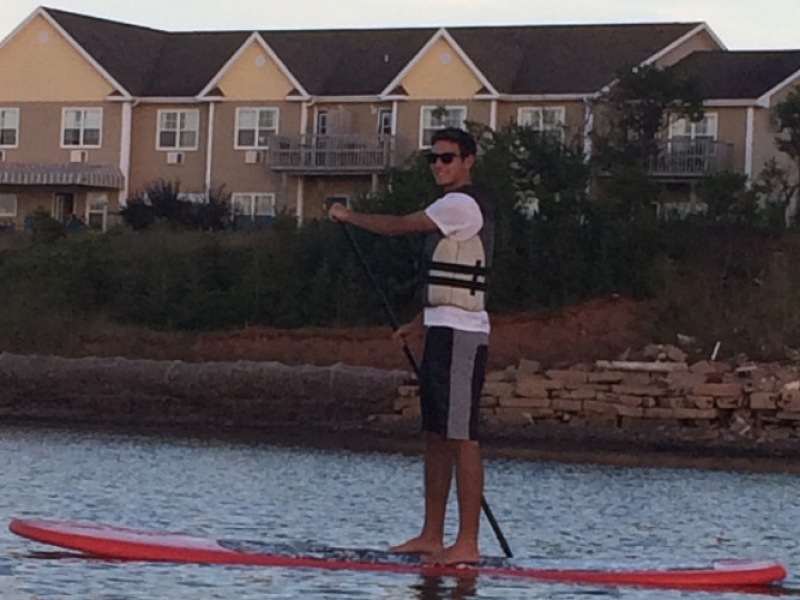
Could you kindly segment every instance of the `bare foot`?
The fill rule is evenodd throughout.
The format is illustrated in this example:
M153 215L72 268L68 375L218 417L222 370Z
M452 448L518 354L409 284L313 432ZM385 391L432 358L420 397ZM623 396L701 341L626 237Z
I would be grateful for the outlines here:
M443 552L443 543L438 540L432 540L422 536L418 536L404 543L389 548L388 553L405 554L420 554L429 555Z
M479 562L480 558L479 552L476 545L468 544L458 544L458 543L439 552L431 554L423 558L423 562L426 564L443 566L465 564L475 564Z

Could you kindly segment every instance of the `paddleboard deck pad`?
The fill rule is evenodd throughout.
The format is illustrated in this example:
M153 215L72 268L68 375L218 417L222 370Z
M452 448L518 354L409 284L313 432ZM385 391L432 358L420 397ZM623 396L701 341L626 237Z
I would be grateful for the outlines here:
M499 558L486 558L476 565L439 566L424 564L419 556L390 554L374 550L332 548L314 544L271 544L248 541L221 541L178 533L135 529L70 521L59 521L35 519L15 519L9 525L11 532L27 539L105 559L186 563L242 565L416 574L459 577L472 576L525 579L572 583L694 589L755 587L773 585L783 580L788 573L780 562L769 560L724 560L694 568L607 568L591 567L565 568L536 565L534 561Z

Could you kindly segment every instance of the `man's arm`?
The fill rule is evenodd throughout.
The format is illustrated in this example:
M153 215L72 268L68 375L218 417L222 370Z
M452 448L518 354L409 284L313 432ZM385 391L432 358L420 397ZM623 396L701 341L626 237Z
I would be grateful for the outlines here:
M437 226L424 211L417 212L402 216L378 214L358 213L350 210L340 203L334 203L329 210L329 217L334 221L351 224L377 234L393 236L421 232L428 232L437 230Z

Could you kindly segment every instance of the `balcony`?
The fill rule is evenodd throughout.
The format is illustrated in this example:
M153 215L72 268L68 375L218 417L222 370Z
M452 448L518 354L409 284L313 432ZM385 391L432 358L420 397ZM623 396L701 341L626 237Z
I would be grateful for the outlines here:
M650 171L651 175L662 178L675 178L682 179L699 178L720 171L731 169L733 148L732 144L724 143L708 139L673 139L660 143L658 155L652 160Z
M325 135L305 134L279 134L271 137L269 146L267 162L271 170L301 174L335 175L358 174L376 174L386 171L395 165L396 155L396 136L381 134L356 134L350 133Z

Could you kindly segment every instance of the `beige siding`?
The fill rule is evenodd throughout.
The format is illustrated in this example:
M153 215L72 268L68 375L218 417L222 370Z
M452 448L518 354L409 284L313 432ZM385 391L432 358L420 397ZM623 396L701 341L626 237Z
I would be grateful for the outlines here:
M258 43L253 42L241 55L237 61L220 81L219 86L227 99L236 100L267 100L280 101L284 100L294 87L288 78Z
M37 211L43 211L53 216L55 207L55 197L57 193L72 193L74 197L73 213L85 221L87 214L87 197L91 194L98 192L98 190L75 187L67 187L61 188L57 186L49 187L27 186L4 186L0 190L0 194L14 194L17 198L17 215L13 218L4 217L0 218L0 225L5 225L12 222L16 230L22 230L25 225L25 219ZM115 190L110 191L100 191L99 193L107 194L109 202L109 214L117 211L119 204L119 193Z
M208 121L208 104L182 104L178 105L140 104L133 109L132 120L131 161L130 191L132 195L143 190L149 183L160 180L179 181L183 192L200 193L205 192L206 148ZM186 161L182 164L167 164L167 150L157 150L158 120L159 110L199 110L200 120L198 135L198 146L196 150L182 150Z
M398 126L399 146L403 156L407 155L420 149L421 123L421 111L423 107L434 106L461 106L466 107L466 118L468 122L479 123L488 126L490 121L491 105L490 101L467 100L459 101L414 100L398 103Z
M690 38L658 59L655 63L656 66L663 67L673 65L695 51L712 50L718 50L722 49L715 39L706 31L701 31Z
M113 87L43 16L37 16L0 50L0 102L54 102L101 101L114 91Z
M472 70L459 56L449 43L443 39L439 39L429 50L414 66L404 78L401 84L408 93L410 98L419 99L433 98L442 100L451 99L472 99L483 86Z
M517 123L520 108L542 107L555 108L563 108L565 112L565 127L566 131L565 142L573 144L583 144L585 120L584 103L580 101L561 102L557 101L549 101L545 102L503 102L498 105L497 127L500 128L509 123Z
M740 172L744 172L745 168L746 136L746 108L738 107L724 108L710 107L705 109L707 114L716 114L718 121L718 134L717 138L719 142L724 143L732 144L731 169Z
M106 103L88 102L66 104L62 103L40 102L14 103L0 102L0 108L13 107L18 108L20 112L18 147L13 149L6 149L6 162L14 163L64 164L70 162L70 151L79 147L61 147L62 135L62 116L64 108L92 108L99 107L103 109L101 148L87 148L89 163L118 165L120 153L122 109L120 103L104 102Z
M369 193L371 189L371 177L324 178L308 178L305 183L304 222L323 217L325 213L324 208L325 199L330 196L348 196L351 201L355 200L361 195Z

